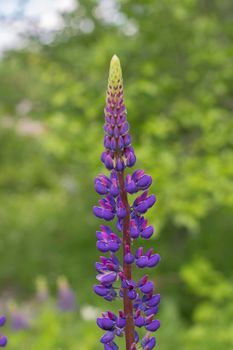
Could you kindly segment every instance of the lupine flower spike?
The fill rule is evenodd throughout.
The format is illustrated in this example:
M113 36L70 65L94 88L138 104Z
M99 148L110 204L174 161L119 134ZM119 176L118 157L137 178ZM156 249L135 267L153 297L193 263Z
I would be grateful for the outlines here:
M67 279L63 276L62 276L57 279L58 290L58 306L61 311L65 312L74 311L76 308L76 299L75 294L71 288Z
M4 347L6 346L8 341L6 336L5 336L0 333L0 347ZM4 315L0 315L0 327L4 326L6 322L6 317Z
M153 317L158 311L160 295L154 293L154 283L145 275L138 281L134 281L132 277L132 267L134 266L139 269L145 268L152 269L160 262L160 256L151 249L146 250L141 247L133 249L134 240L141 239L149 239L153 234L153 227L149 225L144 215L154 204L156 200L155 196L147 193L153 179L142 170L136 170L131 174L125 175L125 170L134 166L136 162L136 157L131 142L131 137L129 133L129 125L126 119L126 110L123 97L123 86L122 73L119 59L115 54L111 60L105 109L104 140L105 150L101 157L102 162L110 172L110 176L99 174L95 180L95 191L103 197L99 201L99 205L93 207L94 214L99 218L108 222L116 218L116 229L102 224L96 234L97 241L96 246L99 251L107 255L100 257L100 262L96 262L97 278L98 283L94 287L94 292L108 301L112 301L118 297L123 300L123 309L116 314L110 311L106 311L97 320L97 325L106 332L100 340L105 350L117 350L116 337L125 336L126 344L126 350L135 350L140 349L149 350L154 348L156 344L156 338L151 334L159 328L161 322ZM146 334L140 342L137 328L145 327ZM128 199L129 195L137 193L143 191L131 204ZM116 256L121 249L122 260Z

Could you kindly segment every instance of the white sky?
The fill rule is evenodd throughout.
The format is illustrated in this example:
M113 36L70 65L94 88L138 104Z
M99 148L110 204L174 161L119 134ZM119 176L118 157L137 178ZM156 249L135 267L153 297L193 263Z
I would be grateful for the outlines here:
M3 51L8 48L21 46L21 43L19 37L20 33L25 33L27 30L29 22L35 24L40 30L54 30L62 28L63 23L60 14L62 12L71 12L77 7L78 3L76 0L0 0L0 51Z
M53 37L49 33L54 30L58 30L63 28L63 20L60 14L66 12L70 12L78 7L78 0L0 0L0 56L3 51L9 48L16 48L22 46L22 39L20 35L32 30L41 35L46 31L46 36L42 36L44 40L49 40ZM138 30L137 25L131 20L130 20L121 12L118 0L97 0L96 5L93 9L93 15L104 22L116 24L125 34L130 36L136 34ZM83 18L79 24L81 32L88 33L94 29L94 22L89 18Z

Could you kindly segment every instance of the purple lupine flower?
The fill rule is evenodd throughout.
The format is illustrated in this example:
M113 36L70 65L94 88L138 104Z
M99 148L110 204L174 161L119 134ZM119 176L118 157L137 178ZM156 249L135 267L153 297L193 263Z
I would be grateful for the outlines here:
M149 350L154 348L156 344L156 338L151 336L151 332L155 332L160 326L160 321L155 319L160 301L160 294L154 294L154 282L148 279L148 275L142 276L139 281L134 281L132 274L132 267L152 269L160 262L160 254L154 253L153 249L145 250L141 247L135 250L132 245L133 241L140 238L148 239L152 236L154 231L153 226L149 225L147 220L144 216L156 201L156 197L148 192L152 180L151 176L146 174L143 170L139 169L130 174L125 175L125 168L131 168L136 162L136 157L131 142L131 137L129 133L129 125L126 119L126 110L123 97L123 83L120 62L117 56L113 56L110 67L105 109L104 142L105 150L102 154L101 159L105 166L110 172L110 176L100 173L95 180L95 191L103 197L99 200L99 205L92 208L95 216L106 221L113 221L116 217L116 230L104 225L100 225L100 230L96 232L97 241L96 246L101 253L106 253L108 256L101 256L100 261L95 264L98 284L94 286L94 292L108 301L112 301L118 297L123 299L124 311L119 311L119 316L109 311L103 313L101 317L97 318L97 325L105 332L100 341L103 345L105 350L112 350L119 349L116 342L117 337L125 336L126 344L126 350L135 350L140 349ZM144 338L139 343L139 336L135 328L144 328L147 332ZM128 199L128 195L134 194L143 191L131 204ZM116 256L122 250L122 259Z
M63 277L59 277L57 281L58 291L58 308L62 311L64 312L73 311L76 309L76 299L75 294L71 288L66 278L67 277L61 276Z
M103 225L101 225L101 230L96 232L97 243L96 244L97 249L102 252L109 252L107 251L115 252L119 250L121 245L121 241L117 234L111 231L113 230L107 226Z
M9 306L9 310L11 321L11 328L15 331L19 331L23 330L28 329L30 325L29 318L27 314L24 310L19 309L17 305L12 301Z
M6 336L0 333L0 347L5 347L7 344L8 340ZM6 317L4 315L0 315L0 327L4 326L6 322Z
M141 345L143 350L150 350L154 348L156 344L156 339L155 337L151 337L148 333L142 340Z

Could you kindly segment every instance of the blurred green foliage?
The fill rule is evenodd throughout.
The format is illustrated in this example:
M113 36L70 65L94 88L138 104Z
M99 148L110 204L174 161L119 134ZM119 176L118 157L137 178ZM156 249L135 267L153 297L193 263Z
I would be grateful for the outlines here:
M94 263L98 255L95 246L95 231L99 223L92 215L91 206L98 200L93 190L93 177L104 169L99 159L102 150L103 126L103 113L109 61L114 52L118 54L122 62L125 87L125 96L132 136L139 165L154 177L153 189L159 201L149 217L156 228L156 240L151 242L161 254L163 259L154 276L158 289L163 294L161 309L162 328L158 335L158 348L165 350L177 348L186 350L233 349L232 301L233 191L233 120L232 116L233 70L233 52L232 1L184 0L179 1L131 0L116 1L119 22L106 21L98 15L98 3L93 0L80 0L77 10L64 16L65 26L47 45L35 36L30 38L27 47L5 53L0 62L0 98L0 201L0 217L1 293L16 295L18 299L27 299L33 291L34 280L38 274L45 274L53 291L57 275L65 274L75 289L81 305L86 303L104 308L110 307L93 295L92 286L95 279ZM12 335L12 349L43 350L73 349L94 350L99 348L97 328L93 322L85 322L76 316L63 320L49 307L45 307L37 321L36 331ZM93 31L85 32L83 25L88 20L93 22Z
M232 281L227 279L220 273L214 270L207 260L203 259L198 259L193 261L192 265L183 267L181 273L187 284L196 295L200 297L200 301L193 313L193 324L187 332L185 336L185 342L188 349L192 350L199 348L209 350L222 348L231 349L233 344L233 286Z

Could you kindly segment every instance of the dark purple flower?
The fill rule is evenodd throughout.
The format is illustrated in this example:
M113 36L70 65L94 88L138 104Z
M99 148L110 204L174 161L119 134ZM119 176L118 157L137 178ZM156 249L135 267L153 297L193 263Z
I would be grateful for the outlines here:
M119 195L119 187L117 175L115 171L112 171L109 179L105 174L102 174L98 175L95 180L95 189L98 194L103 195L110 194L114 197L115 197Z
M104 344L104 350L118 350L119 348L115 342L111 342L107 344Z
M5 347L7 344L8 340L6 336L1 334L0 335L0 347ZM4 315L0 315L0 327L3 327L5 325L6 321L6 317Z
M6 317L3 315L1 315L0 318L0 327L4 326L6 322Z
M153 253L153 249L149 249L143 256L143 248L141 247L137 249L136 254L135 253L136 264L139 268L143 268L147 267L151 268L156 266L159 263L160 259L160 255L158 254L151 254Z
M126 245L125 247L125 251L124 260L126 264L132 264L134 261L134 257L130 251L130 249L129 245Z
M97 249L101 251L102 252L109 252L107 251L115 252L119 250L121 245L121 240L113 231L112 233L112 229L107 226L103 225L101 225L101 231L97 231L96 233L97 241L96 245Z
M149 336L151 335L147 335L142 339L141 346L142 344L142 349L145 350L150 350L154 348L156 344L156 338L154 337Z
M126 350L137 350L137 344L140 338L134 327L144 328L148 332L155 332L160 326L159 320L153 320L157 313L160 300L160 294L153 294L154 286L153 281L148 280L148 276L144 275L139 281L134 281L132 274L132 267L145 268L153 268L160 262L160 256L151 249L145 251L142 246L135 250L132 245L133 241L140 238L149 239L154 233L153 226L149 225L147 220L143 215L156 203L156 198L153 194L149 194L148 190L152 183L152 178L140 169L136 170L131 174L124 175L125 167L131 167L136 163L136 159L129 130L129 125L126 119L126 110L123 95L123 83L120 62L116 55L111 60L105 110L104 143L105 149L101 156L101 160L110 172L110 176L100 173L95 180L95 191L103 197L99 200L99 205L93 207L93 212L97 217L109 222L116 218L116 231L108 226L101 225L100 230L96 232L97 241L96 246L99 251L108 255L101 256L99 261L95 264L97 275L98 284L94 286L94 292L108 301L112 301L118 297L123 299L124 311L120 311L118 316L109 311L104 313L97 320L97 325L105 332L100 340L106 350L117 350L116 338L125 335L126 343ZM149 350L154 348L156 340L148 334L142 340L140 349ZM144 191L130 204L128 196L139 192ZM116 255L122 247L123 262L121 263Z
M138 197L136 199L133 204L133 207L136 212L140 214L143 214L147 212L147 210L153 206L156 200L155 196L153 195L148 196L148 192L146 191L145 191Z
M141 327L145 325L145 318L142 316L141 311L142 310L137 309L137 311L135 313L134 318L134 322L137 327Z
M111 284L116 281L117 277L117 273L115 272L111 272L107 271L107 272L96 275L98 276L96 277L98 281L102 283L103 285L107 285Z
M137 237L141 236L141 238L150 239L154 232L154 230L153 226L148 226L148 220L144 218L144 217L133 211L131 214L131 223L130 234L131 238L139 238Z
M146 319L146 327L145 325L146 330L150 331L151 332L155 332L160 326L160 321L158 320L153 320L147 321Z
M116 209L116 204L113 196L109 195L105 196L107 197L102 198L99 202L100 206L99 207L95 206L93 208L93 213L98 217L107 221L111 221L115 217Z
M102 341L100 342L105 344L107 343L112 342L115 336L114 332L112 331L108 331L101 337L100 341Z
M0 347L5 347L7 344L8 340L6 336L0 334Z
M133 194L141 190L145 190L149 188L152 182L152 180L151 176L145 174L143 170L136 170L132 175L128 174L126 177L125 183L125 187L128 193Z

